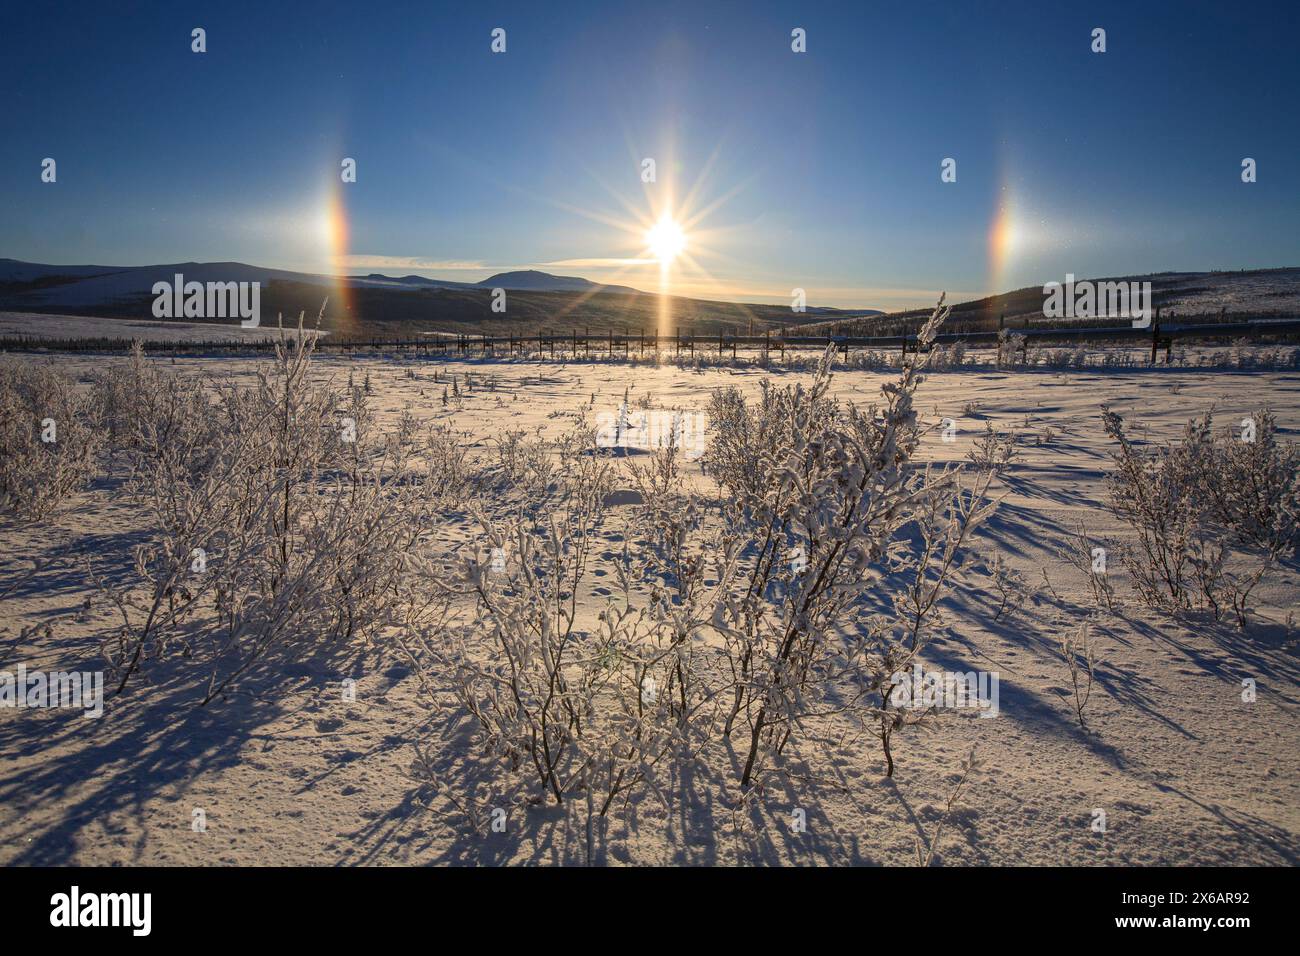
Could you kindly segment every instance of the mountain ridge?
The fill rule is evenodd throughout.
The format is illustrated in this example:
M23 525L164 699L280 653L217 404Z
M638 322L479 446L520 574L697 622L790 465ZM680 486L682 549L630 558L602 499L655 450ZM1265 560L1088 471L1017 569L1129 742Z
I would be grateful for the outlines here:
M0 258L0 311L153 320L154 283L173 283L178 273L188 282L259 282L262 322L273 324L279 315L292 319L302 313L310 323L320 313L321 328L345 334L511 333L591 330L608 331L675 329L708 335L781 329L814 318L856 317L876 314L876 310L844 310L814 306L795 314L786 303L758 304L669 296L666 321L660 295L571 276L556 276L536 270L510 270L471 284L408 274L396 277L380 274L337 276L266 268L239 262L182 262L141 266L55 265ZM509 290L505 313L493 310L495 287Z

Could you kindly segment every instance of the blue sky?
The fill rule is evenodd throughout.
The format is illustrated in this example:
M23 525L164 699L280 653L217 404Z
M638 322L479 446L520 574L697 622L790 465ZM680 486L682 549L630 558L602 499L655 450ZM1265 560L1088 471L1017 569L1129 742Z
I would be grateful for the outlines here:
M1294 54L1294 4L1152 3L692 3L312 4L308 14L279 4L6 4L0 16L0 74L6 110L0 146L0 256L46 262L123 264L226 259L307 271L417 273L473 281L505 269L532 267L657 289L661 269L645 259L644 227L666 209L689 222L686 253L669 271L671 289L685 294L778 302L804 287L810 304L891 308L927 304L941 288L960 299L1064 277L1300 265L1300 58ZM1257 159L1258 183L1241 183L1241 158ZM357 183L339 182L341 158L357 160ZM656 159L657 183L640 183L641 158ZM206 29L208 53L191 53L191 28ZM40 182L42 158L56 158L58 182ZM1090 31L1107 29L1107 53L1090 52ZM957 159L957 183L940 182L940 161ZM490 53L492 28L506 29L507 53ZM790 30L806 29L808 53L791 52Z

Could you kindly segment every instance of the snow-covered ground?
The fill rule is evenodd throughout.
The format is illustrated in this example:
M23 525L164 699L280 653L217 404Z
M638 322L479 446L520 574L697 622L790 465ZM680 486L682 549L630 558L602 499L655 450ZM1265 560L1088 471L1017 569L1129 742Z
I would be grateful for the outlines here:
M897 774L886 780L878 742L844 715L813 718L755 804L736 815L728 804L728 783L699 778L676 779L661 803L645 799L609 824L608 863L912 863L944 812L964 756L975 746L982 764L949 815L935 858L943 864L1294 864L1300 861L1300 665L1294 615L1300 592L1294 565L1283 568L1265 587L1247 632L1199 616L1179 621L1143 608L1120 577L1117 611L1098 611L1083 576L1056 555L1077 519L1095 536L1123 538L1126 531L1105 506L1104 475L1110 465L1099 410L1104 402L1150 439L1175 438L1188 418L1212 407L1224 424L1270 407L1287 439L1300 433L1300 374L1175 368L1011 371L982 368L931 374L920 390L917 407L931 420L954 419L955 441L927 438L924 458L962 461L987 422L1017 433L1018 457L998 481L1005 499L964 562L944 609L946 625L925 658L949 671L990 670L1000 677L999 717L949 710L926 733L905 730L895 746ZM303 661L269 684L244 685L227 701L196 709L192 687L160 675L92 720L64 711L0 710L0 864L161 864L572 863L585 859L579 818L550 807L514 808L504 833L477 834L411 775L412 743L434 731L410 670L378 649L360 649L355 658ZM633 408L703 410L713 389L733 384L756 396L764 376L783 382L811 379L806 372L579 364L356 360L323 356L317 370L371 384L373 407L391 423L405 409L422 421L448 421L483 453L509 429L558 435L581 408L593 419L627 401ZM98 646L114 618L91 594L77 554L90 553L99 565L128 561L141 532L130 506L99 486L41 526L0 526L0 667L96 668ZM1085 733L1076 723L1058 637L1092 615L1102 657ZM888 373L838 371L832 393L857 404L873 401ZM1000 613L987 569L1000 554L1024 582L1019 606ZM250 360L177 358L174 368L252 376ZM51 358L77 375L119 359ZM345 700L338 685L348 675L358 678L355 701ZM1257 683L1257 700L1242 701L1245 678ZM452 374L461 396L442 401ZM713 484L687 461L699 489ZM207 829L192 829L199 809Z
M1166 307L1181 315L1213 313L1222 309L1231 312L1275 312L1293 315L1300 314L1300 269L1278 269L1261 272L1231 273L1194 273L1177 276L1174 281L1166 283L1163 277L1158 277L1168 297Z
M52 341L86 339L111 339L128 344L137 339L144 341L155 339L173 342L250 342L262 341L280 335L275 325L246 329L237 324L209 322L159 321L0 311L0 338L11 336ZM329 333L310 330L308 334L325 336Z

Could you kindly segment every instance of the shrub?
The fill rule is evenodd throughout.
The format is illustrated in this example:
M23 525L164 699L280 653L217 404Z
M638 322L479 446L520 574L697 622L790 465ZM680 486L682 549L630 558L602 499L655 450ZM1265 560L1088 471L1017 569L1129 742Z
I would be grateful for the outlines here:
M1105 556L1107 549L1100 547L1097 540L1090 536L1083 521L1077 518L1065 548L1056 549L1056 556L1076 568L1087 581L1096 606L1104 605L1108 611L1115 611L1115 590L1110 580Z
M594 852L596 829L619 797L628 800L645 785L658 789L668 782L667 768L708 735L689 644L659 594L639 604L630 593L637 571L629 548L618 568L619 596L609 598L592 622L580 622L579 601L588 576L611 485L611 467L590 449L583 455L561 456L545 507L499 520L479 510L483 546L462 557L446 591L469 599L474 607L468 622L450 626L442 617L394 634L396 644L420 674L432 705L440 709L438 683L448 680L455 703L472 721L479 764L442 776L439 761L457 758L424 750L419 761L425 777L474 822L483 818L474 798L480 771L485 771L493 800L509 802L521 791L530 802L585 802L589 860Z
M1089 701L1096 676L1096 668L1100 661L1095 643L1092 637L1090 625L1084 621L1076 632L1064 632L1059 639L1059 647L1070 673L1076 717L1082 729L1087 729L1084 712Z
M96 473L100 451L104 448L106 438L102 422L90 395L80 392L72 379L48 365L25 366L6 361L0 364L0 449L0 513L11 513L23 519L40 519L52 513L70 496L85 487Z
M988 478L965 490L953 470L917 470L910 466L923 433L912 403L926 359L921 355L905 366L897 382L884 385L884 406L861 409L842 407L827 397L831 353L828 349L811 388L768 389L752 413L735 393L713 407L714 434L706 460L727 495L727 533L720 551L732 565L721 577L732 582L716 626L723 636L735 687L724 733L731 734L739 718L749 730L740 782L745 788L788 743L802 717L821 703L838 677L851 679L870 719L877 721L890 775L894 771L889 737L908 715L888 707L892 676L908 668L926 643L928 622L961 547L990 510L984 501ZM863 600L889 574L904 579L885 615L867 616ZM930 342L947 314L941 302L919 335L922 347ZM844 647L832 638L839 626L857 622L860 639ZM916 537L905 544L901 534L911 527Z
M973 469L982 472L1001 473L1017 456L1015 432L1002 434L995 431L991 422L986 421L984 433L974 441L967 457Z
M811 389L805 389L801 383L785 389L775 389L767 379L762 379L760 401L752 408L740 390L734 387L719 390L713 394L708 414L712 435L703 459L704 468L718 483L726 495L754 506L771 488L772 475L784 464L778 459L796 440L795 430L800 425L823 429L838 410L825 394L829 381L830 349L817 369L818 378Z
M1249 600L1257 585L1284 555L1297 549L1300 494L1300 458L1294 444L1277 442L1272 414L1262 411L1243 423L1242 431L1214 432L1211 414L1188 422L1180 442L1141 450L1127 437L1121 416L1107 410L1102 418L1107 433L1119 446L1112 456L1117 467L1108 478L1112 507L1136 532L1136 543L1121 550L1137 591L1149 605L1177 612L1196 606L1210 609L1217 620L1230 606L1240 627L1246 627Z
M133 584L121 588L96 579L120 612L121 629L105 646L121 692L145 661L178 653L207 674L203 702L210 702L277 648L296 653L376 633L394 614L394 596L412 548L425 527L431 487L411 472L404 432L386 438L372 434L361 388L344 394L310 379L313 338L299 334L292 344L282 336L271 364L259 369L254 387L220 386L214 403L171 376L149 373L140 379L140 400L123 427L133 438L136 477L131 486L149 516L150 539L136 550Z
M641 498L620 532L622 555L612 554L617 585L595 612L582 609L596 588L589 580L597 542L608 536L608 500L620 470L585 427L553 444L539 440L526 456L551 460L548 483L506 481L525 496L508 507L475 508L482 538L454 559L430 542L417 559L429 604L441 610L419 625L393 632L394 645L415 667L430 707L468 718L476 757L426 739L420 748L417 769L457 808L481 827L487 800L586 805L588 843L611 807L681 777L689 763L727 754L719 735L740 739L735 772L742 799L754 791L805 720L824 709L852 709L881 735L889 774L894 771L890 735L920 715L888 703L894 677L912 666L930 638L937 604L968 537L992 507L983 499L990 477L964 483L958 469L918 469L912 462L924 432L912 404L926 359L915 356L876 408L845 407L829 398L829 352L810 386L765 387L756 406L732 389L715 394L706 462L723 495L715 506L688 485L677 462L676 436L644 462L621 466ZM496 480L513 476L519 438L506 436ZM921 335L928 341L947 312L939 308Z

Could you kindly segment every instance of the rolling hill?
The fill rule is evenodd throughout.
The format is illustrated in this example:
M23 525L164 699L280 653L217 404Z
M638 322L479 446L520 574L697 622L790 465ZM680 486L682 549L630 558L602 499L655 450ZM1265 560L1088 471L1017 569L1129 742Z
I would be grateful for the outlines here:
M187 282L261 282L262 324L273 324L280 313L293 323L301 311L311 324L328 296L321 327L336 334L362 336L410 336L435 333L494 334L583 331L653 331L660 321L660 296L621 286L605 286L580 277L556 276L532 270L501 273L474 284L409 275L395 278L380 274L340 277L269 269L236 262L205 263L191 262L128 267L38 264L0 258L0 311L152 320L153 284L182 274ZM806 321L809 314L794 314L786 304L758 305L672 296L667 303L670 325L701 334L764 332ZM507 288L507 312L492 312L492 289ZM809 309L820 316L858 317L866 313L827 309Z
M1096 283L1150 281L1153 303L1167 316L1173 315L1181 320L1249 318L1300 316L1300 267L1226 272L1171 272L1143 275L1091 278ZM1000 321L1012 329L1036 325L1086 324L1096 326L1123 324L1111 319L1050 320L1043 315L1044 294L1041 286L1032 286L971 301L954 304L944 331L983 331L997 329ZM931 314L928 308L876 315L865 319L820 319L797 326L799 333L808 335L892 335L915 330L918 323Z

